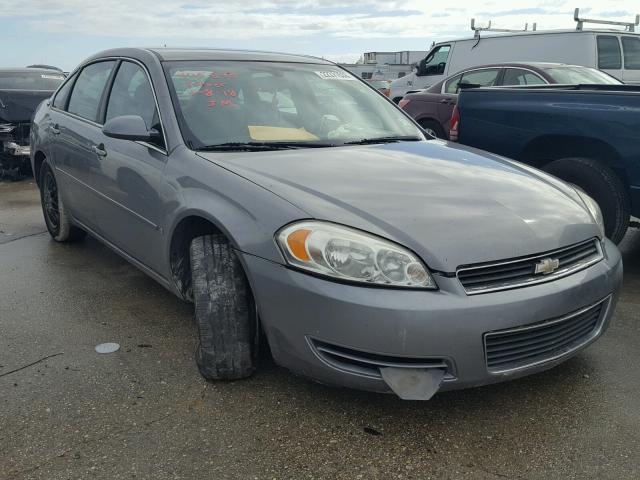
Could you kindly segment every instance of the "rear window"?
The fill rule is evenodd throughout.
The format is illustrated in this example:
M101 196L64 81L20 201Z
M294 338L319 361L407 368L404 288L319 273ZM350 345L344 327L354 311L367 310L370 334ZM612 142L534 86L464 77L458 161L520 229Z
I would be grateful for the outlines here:
M557 84L569 84L573 85L580 84L622 84L619 80L605 73L593 68L574 66L567 66L563 67L546 68L545 71Z
M65 78L62 74L52 71L51 73L45 72L0 72L0 89L25 90L42 90L53 91L58 88Z
M640 70L640 38L634 37L622 37L622 42L624 53L624 68L632 70Z
M603 69L622 69L622 59L619 41L616 36L597 36L598 56L598 68Z

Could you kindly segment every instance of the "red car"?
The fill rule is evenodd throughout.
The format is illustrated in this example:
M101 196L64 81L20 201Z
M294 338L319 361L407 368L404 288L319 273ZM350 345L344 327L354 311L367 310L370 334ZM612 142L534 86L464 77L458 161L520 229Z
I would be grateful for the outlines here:
M463 88L501 86L548 84L622 84L619 80L599 70L581 66L553 63L506 63L473 67L458 73L422 91L407 94L398 104L402 108L424 128L428 133L437 138L448 139L448 135L452 113L457 101L458 92Z

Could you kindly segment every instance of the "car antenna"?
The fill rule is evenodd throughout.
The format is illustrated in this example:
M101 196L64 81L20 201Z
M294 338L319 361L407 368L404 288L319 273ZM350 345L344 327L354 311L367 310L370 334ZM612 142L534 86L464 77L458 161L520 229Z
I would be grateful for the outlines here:
M579 13L580 8L576 8L574 12L574 21L577 22L576 26L576 30L582 31L585 23L600 24L621 26L625 26L625 31L631 32L635 32L635 27L640 25L640 14L636 15L635 22L628 22L594 19L580 18Z

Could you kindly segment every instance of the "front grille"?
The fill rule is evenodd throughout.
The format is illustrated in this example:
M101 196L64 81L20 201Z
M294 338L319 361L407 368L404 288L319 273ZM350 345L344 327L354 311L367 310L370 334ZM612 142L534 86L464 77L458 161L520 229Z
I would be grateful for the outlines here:
M558 319L518 328L487 333L484 337L487 369L494 374L528 367L558 358L575 350L599 334L609 301L608 298L596 304Z
M448 359L438 358L405 357L384 355L366 352L332 344L309 338L309 343L317 356L332 367L348 372L372 377L381 378L379 368L384 367L409 368L416 369L437 368L446 370L444 379L449 380L455 378L453 365Z
M572 246L524 258L471 266L459 267L456 273L467 294L476 294L521 287L549 281L572 274L598 262L603 258L601 247L597 238ZM543 267L551 265L554 269L551 273L541 271Z

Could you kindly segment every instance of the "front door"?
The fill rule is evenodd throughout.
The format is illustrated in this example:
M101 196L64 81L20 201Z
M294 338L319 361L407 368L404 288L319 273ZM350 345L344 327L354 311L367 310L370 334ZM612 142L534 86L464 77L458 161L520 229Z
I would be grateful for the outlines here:
M163 219L166 201L163 193L164 168L168 159L162 134L154 143L148 143L110 138L102 134L100 141L103 150L100 159L101 168L93 171L92 185L100 194L100 207L96 214L103 236L140 262L159 273L164 255L162 239L165 225ZM125 60L119 65L106 105L105 122L122 115L136 115L143 118L149 130L154 129L163 133L152 88L146 72L139 64Z

